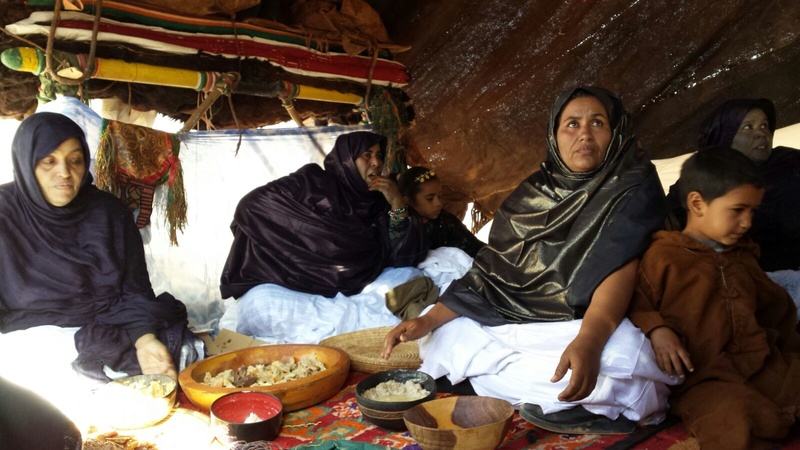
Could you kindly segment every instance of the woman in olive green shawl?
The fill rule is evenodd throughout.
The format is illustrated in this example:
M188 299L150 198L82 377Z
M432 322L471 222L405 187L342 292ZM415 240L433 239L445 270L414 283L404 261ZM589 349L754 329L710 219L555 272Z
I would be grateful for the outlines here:
M631 297L639 257L649 245L651 233L657 230L665 217L665 200L655 168L635 144L621 101L607 90L589 87L566 90L555 100L549 126L547 160L507 198L495 216L487 247L479 252L469 273L452 284L431 310L418 319L401 323L387 335L384 353L387 357L396 343L416 339L436 329L430 339L421 343L425 369L437 376L446 373L453 383L469 377L479 394L501 396L517 404L536 402L539 414L567 410L579 402L589 410L615 420L620 414L637 421L666 407L665 391L654 384L668 381L648 363L644 336L623 318ZM539 347L549 346L548 355L538 357L538 366L555 351L556 356L542 385L523 377L520 383L503 382L497 375L511 367L526 367L532 353L525 345L537 340L543 332L547 338ZM600 357L606 350L614 334L620 351L630 357L620 368ZM621 374L621 378L638 379L623 388L633 396L628 404L617 402L618 392L606 390L615 383L606 382ZM471 336L470 342L441 344L449 339L445 324ZM519 348L503 340L512 335L527 336ZM484 385L480 374L494 380ZM450 356L441 352L450 344ZM650 397L643 405L638 399Z

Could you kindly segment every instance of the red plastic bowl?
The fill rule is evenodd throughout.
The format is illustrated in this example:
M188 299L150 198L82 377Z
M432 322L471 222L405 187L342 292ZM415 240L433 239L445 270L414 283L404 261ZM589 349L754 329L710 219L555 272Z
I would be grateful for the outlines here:
M251 442L262 440L273 440L278 436L281 427L283 411L283 406L280 400L273 395L267 393L255 391L240 391L224 395L212 403L210 410L210 419L212 428L217 439L224 443L231 443L239 441ZM244 423L254 413L260 420L248 423Z

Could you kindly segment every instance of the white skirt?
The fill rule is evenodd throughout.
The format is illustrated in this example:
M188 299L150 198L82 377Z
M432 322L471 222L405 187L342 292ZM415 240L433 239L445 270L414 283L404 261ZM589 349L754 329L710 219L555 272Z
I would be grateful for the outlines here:
M494 327L483 326L468 318L460 317L444 325L420 340L420 353L424 362L420 369L436 378L447 376L451 383L456 384L468 378L478 395L495 397L507 400L516 406L525 403L540 405L545 414L569 409L580 403L588 411L615 419L621 414L631 420L644 423L659 421L665 417L669 392L668 384L676 384L679 379L670 377L659 369L649 340L628 319L624 319L607 343L602 353L600 373L594 391L587 397L577 402L560 402L556 396L568 386L571 371L557 383L550 382L564 349L577 335L583 320L506 325Z

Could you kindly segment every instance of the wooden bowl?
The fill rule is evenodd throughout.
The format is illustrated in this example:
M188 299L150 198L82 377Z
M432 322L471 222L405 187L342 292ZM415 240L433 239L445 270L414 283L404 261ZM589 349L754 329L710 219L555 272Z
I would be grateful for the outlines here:
M475 396L459 396L439 399L420 404L406 411L403 417L407 427L412 436L424 450L448 450L452 449L465 450L479 450L494 449L503 441L509 428L514 411L512 404L498 398Z
M381 427L393 430L405 430L406 426L403 417L404 412L415 405L435 399L437 391L436 382L429 374L415 370L395 369L376 373L369 376L357 384L355 392L356 400L363 417L370 422ZM418 399L407 401L380 401L365 397L364 393L382 383L390 380L402 383L409 381L417 383L430 393L426 396Z
M282 402L285 412L295 411L321 402L331 397L343 387L349 372L350 360L344 351L329 347L317 345L287 344L253 347L222 354L196 362L182 371L179 376L179 383L189 399L196 407L208 411L215 400L228 393L240 391L259 391L274 395ZM323 371L302 379L280 383L270 386L254 386L237 388L212 387L202 383L205 375L208 371L214 376L227 369L237 370L242 367L258 364L267 364L286 357L296 358L313 353L327 367Z

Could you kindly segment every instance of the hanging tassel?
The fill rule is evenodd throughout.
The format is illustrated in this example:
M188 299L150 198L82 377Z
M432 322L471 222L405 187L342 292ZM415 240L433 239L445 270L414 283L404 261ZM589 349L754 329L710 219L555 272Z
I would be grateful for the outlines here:
M171 165L168 183L168 189L167 208L165 220L169 225L171 245L178 246L177 235L178 230L183 232L187 223L187 205L183 180L182 168L178 158L174 158Z
M121 188L117 180L117 176L116 151L113 137L108 131L109 120L104 119L101 126L101 137L99 142L95 164L95 184L97 188L111 193L117 197L121 197Z

